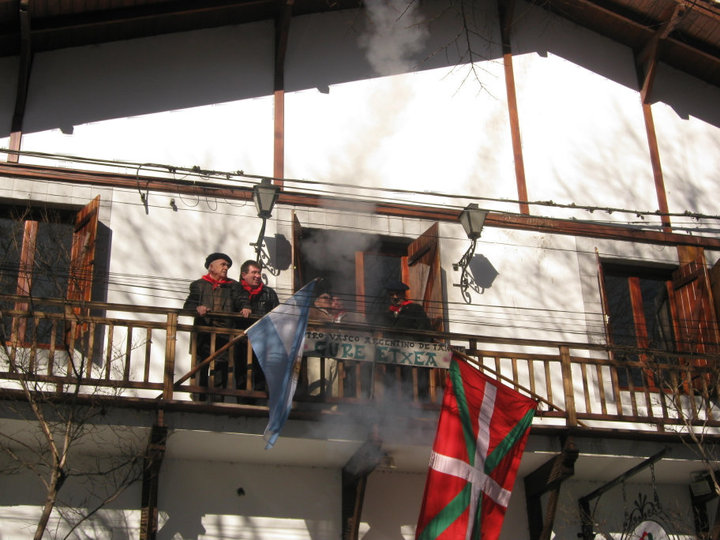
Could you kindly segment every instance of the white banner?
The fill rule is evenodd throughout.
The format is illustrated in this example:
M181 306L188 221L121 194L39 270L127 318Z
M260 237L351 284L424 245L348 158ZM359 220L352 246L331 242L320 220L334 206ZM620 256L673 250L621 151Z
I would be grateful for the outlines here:
M364 333L345 331L307 331L305 340L304 355L309 356L333 358L340 360L371 362L433 368L449 368L452 352L448 345L440 343L424 342L401 339L377 337Z

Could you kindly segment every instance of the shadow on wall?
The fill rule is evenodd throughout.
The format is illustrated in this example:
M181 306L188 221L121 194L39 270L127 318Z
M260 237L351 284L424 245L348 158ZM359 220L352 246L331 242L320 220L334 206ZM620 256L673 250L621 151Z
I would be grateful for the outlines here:
M635 69L632 50L624 45L550 14L543 8L526 3L516 6L512 32L512 51L515 56L532 53L545 57L550 53L626 87L639 92L639 83ZM665 103L674 109L680 117L686 119L691 115L720 128L720 108L712 105L720 100L720 89L676 70L661 63L654 83L651 101Z
M272 96L274 71L273 21L254 23L53 51L36 55L30 82L24 132L29 133L59 128L70 135L74 126L99 121ZM466 64L469 56L461 51L467 46L456 42L462 22L456 11L448 8L444 1L433 3L417 12L402 0L401 8L376 2L373 10L350 10L294 19L291 26L285 77L287 92L316 88L328 93L331 85L388 75ZM491 4L487 9L478 9L482 14L475 25L480 34L473 38L473 59L489 60L500 58L496 8ZM0 137L9 136L9 122L0 124ZM7 93L8 103L14 102L14 87L8 87L1 93ZM14 77L15 67L11 62L2 68Z
M494 267L488 258L481 254L477 254L472 259L469 265L469 270L476 285L482 289L481 294L486 289L490 288L499 273Z
M475 254L468 265L467 272L464 277L467 278L466 287L462 284L456 285L461 287L463 297L467 303L472 304L472 296L469 291L473 291L478 294L484 294L486 289L490 289L499 273L487 257L481 254ZM462 274L459 274L458 279L462 279ZM457 272L463 272L459 268Z
M24 130L27 134L58 128L70 135L75 125L269 96L273 94L273 22L263 21L254 23L40 53L34 58ZM381 14L369 9L294 18L291 28L285 77L287 92L316 88L329 93L331 85L389 75L467 64L470 57L477 61L496 61L502 57L495 3L480 3L468 17L472 45L457 36L465 35L461 16L443 1L425 3L412 13ZM634 90L638 89L631 50L611 40L576 27L538 7L524 4L516 9L512 43L514 55L551 53ZM719 111L704 104L718 101L699 100L682 85L672 88L677 76L662 90L656 82L655 98L669 103L683 118L690 114L720 127ZM3 86L0 91L11 105L14 101L14 86ZM0 123L0 137L9 136L9 119ZM1 68L15 78L14 62L7 62ZM719 91L705 84L711 96ZM0 119L11 107L5 106Z
M278 271L288 270L290 268L292 261L292 246L286 237L281 234L275 234L273 237L265 237L266 252L270 257L269 266Z

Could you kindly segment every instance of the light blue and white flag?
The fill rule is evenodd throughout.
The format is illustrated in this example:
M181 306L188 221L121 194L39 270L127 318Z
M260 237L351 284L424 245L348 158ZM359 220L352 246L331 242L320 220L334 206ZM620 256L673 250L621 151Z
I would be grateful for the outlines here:
M315 281L312 281L286 301L278 306L251 326L246 331L254 351L264 372L269 391L269 421L264 434L267 450L274 445L284 424L289 416L296 387L308 318L308 311L313 299Z

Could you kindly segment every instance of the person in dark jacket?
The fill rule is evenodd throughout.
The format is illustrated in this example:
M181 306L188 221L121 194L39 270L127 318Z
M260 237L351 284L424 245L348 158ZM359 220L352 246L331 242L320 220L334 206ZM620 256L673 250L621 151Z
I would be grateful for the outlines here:
M397 280L393 280L385 284L385 289L387 293L389 301L388 309L383 313L381 323L384 326L400 329L409 330L432 330L430 321L422 306L407 299L406 295L409 288L405 283Z
M258 319L279 305L279 300L275 291L263 283L260 263L253 260L246 260L241 267L241 280L236 287L235 308L244 318L239 320L239 327L246 329ZM248 360L248 351L246 346L241 346L235 357L235 380L237 389L247 389ZM253 381L252 390L265 390L265 377L253 353L251 363Z
M201 362L213 352L229 342L230 335L217 332L225 328L232 328L234 324L232 318L222 316L223 313L230 313L234 311L237 282L227 277L228 270L233 265L230 257L223 253L217 252L209 254L205 261L206 274L190 284L190 292L182 308L195 311L195 326L216 328L218 331L208 332L199 332L195 333L196 347L196 362ZM226 387L228 378L228 353L226 352L215 358L214 387ZM198 381L201 387L207 387L209 382L208 366L204 366L198 373ZM199 394L199 400L205 400L206 394Z
M432 330L432 325L422 306L407 299L406 295L409 288L406 284L398 280L392 280L385 284L385 289L388 296L389 304L388 309L382 314L380 324L400 330L411 330L428 331ZM413 395L412 385L412 367L400 366L401 388L402 394L409 398ZM427 369L417 368L418 372L417 380L419 397L424 398L428 395L429 375ZM386 366L386 374L385 381L388 386L393 384L397 366ZM405 337L417 341L429 341L428 337L416 336L393 332L389 337Z

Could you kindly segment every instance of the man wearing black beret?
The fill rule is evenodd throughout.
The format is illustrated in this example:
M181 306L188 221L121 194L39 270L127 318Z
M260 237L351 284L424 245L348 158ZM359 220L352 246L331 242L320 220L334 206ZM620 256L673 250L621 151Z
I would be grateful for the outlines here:
M385 288L389 301L389 307L383 314L380 321L383 326L390 327L394 329L428 331L433 329L429 319L422 306L407 299L406 295L409 288L406 284L398 280L392 280L385 283ZM412 386L412 368L405 366L400 366L402 392L406 397L411 397L413 393ZM428 394L428 370L418 368L417 380L419 398L424 399ZM398 366L386 366L386 373L385 382L389 385L394 383L394 373ZM425 342L429 338L407 335L403 337ZM400 333L399 338L404 336Z
M389 306L382 319L383 326L409 330L432 330L430 321L422 306L407 299L406 295L409 288L406 284L398 280L391 280L385 284L385 289L388 295L389 301Z
M206 274L190 284L190 292L182 308L195 311L194 325L198 326L211 327L215 329L232 328L235 322L230 318L218 315L235 311L234 302L236 281L227 277L228 270L232 265L232 260L228 255L218 252L209 254L205 261ZM195 333L196 345L196 363L201 362L229 341L230 335L216 331L212 332L199 332ZM228 353L226 352L215 358L215 366L214 387L227 387L228 371ZM209 382L208 367L206 366L199 371L199 385L206 388ZM198 398L203 401L206 396L202 393Z

